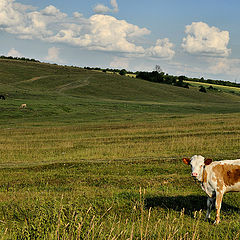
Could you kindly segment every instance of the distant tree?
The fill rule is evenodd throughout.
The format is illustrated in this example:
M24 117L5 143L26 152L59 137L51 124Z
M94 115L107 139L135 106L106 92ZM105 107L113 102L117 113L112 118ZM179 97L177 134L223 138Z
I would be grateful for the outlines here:
M218 89L213 87L211 84L210 86L206 89L211 90L217 91Z
M200 93L201 92L207 93L205 92L207 92L205 87L201 86L199 88Z
M184 82L183 82L182 78L179 78L178 76L178 81L177 81L173 84L176 86L183 87Z
M187 77L182 75L183 76L180 76L178 77L179 81L183 82L184 80L188 80L188 78Z
M154 71L158 72L159 73L163 72L161 66L160 65L156 65L154 69Z
M124 69L123 69L119 71L119 74L123 76L126 75L127 71Z

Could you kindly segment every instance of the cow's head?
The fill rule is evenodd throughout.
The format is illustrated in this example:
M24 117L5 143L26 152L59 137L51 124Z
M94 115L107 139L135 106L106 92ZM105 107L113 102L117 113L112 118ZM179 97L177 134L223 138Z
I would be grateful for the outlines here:
M187 158L184 158L182 159L185 164L190 165L191 165L192 171L192 176L194 177L200 181L202 181L202 175L204 166L208 165L212 163L212 159L206 159L202 156L200 155L195 155L190 158L192 159Z

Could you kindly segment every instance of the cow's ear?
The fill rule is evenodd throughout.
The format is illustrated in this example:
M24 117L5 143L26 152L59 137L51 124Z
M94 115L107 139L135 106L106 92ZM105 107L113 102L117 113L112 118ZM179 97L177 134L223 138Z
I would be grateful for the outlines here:
M185 164L189 165L191 160L188 158L183 158L182 160Z
M208 165L212 163L212 159L205 159L204 162L205 165Z

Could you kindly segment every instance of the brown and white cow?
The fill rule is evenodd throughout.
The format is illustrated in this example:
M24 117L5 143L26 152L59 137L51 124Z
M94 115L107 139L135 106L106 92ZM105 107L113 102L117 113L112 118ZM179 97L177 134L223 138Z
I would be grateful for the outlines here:
M217 224L220 222L220 213L221 205L224 193L229 192L233 192L240 191L240 159L234 160L230 160L216 161L214 162L210 159L206 159L202 156L198 155L194 155L191 159L187 158L183 158L183 162L188 165L191 165L192 169L192 176L200 182L202 189L206 192L208 196L207 203L207 208L206 219L210 219L210 214L212 207L215 202L216 212L216 218L214 223Z

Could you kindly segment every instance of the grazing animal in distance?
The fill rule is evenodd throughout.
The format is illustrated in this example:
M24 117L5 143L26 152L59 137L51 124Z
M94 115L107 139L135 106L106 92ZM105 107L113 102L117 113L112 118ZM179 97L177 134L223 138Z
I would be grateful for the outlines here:
M233 160L229 160L217 161L212 162L212 159L206 159L200 155L195 155L190 158L192 159L186 158L182 159L185 164L191 165L192 171L192 176L201 183L201 186L208 196L207 203L207 208L206 219L210 219L210 213L214 204L216 209L216 218L214 224L218 224L220 221L220 211L223 197L224 193L231 192L240 192L240 159Z
M4 95L0 95L0 99L5 100L5 96Z
M20 108L26 108L27 106L27 104L21 104Z

